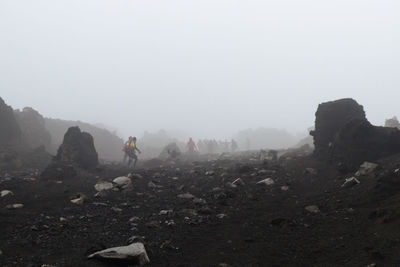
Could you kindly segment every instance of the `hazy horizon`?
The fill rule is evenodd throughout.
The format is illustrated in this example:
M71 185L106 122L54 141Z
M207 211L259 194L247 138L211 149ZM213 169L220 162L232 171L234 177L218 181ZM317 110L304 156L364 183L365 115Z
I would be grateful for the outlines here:
M383 125L385 119L400 115L398 107L400 59L400 2L384 0L378 1L347 0L331 1L309 0L239 1L233 0L209 1L84 1L18 1L2 0L0 6L0 96L16 110L28 105L47 117L104 124L117 128L123 136L143 134L144 131L156 132L160 129L182 131L201 138L226 139L241 130L260 127L282 129L294 134L305 133L313 124L318 103L350 97L364 106L368 118L374 125Z

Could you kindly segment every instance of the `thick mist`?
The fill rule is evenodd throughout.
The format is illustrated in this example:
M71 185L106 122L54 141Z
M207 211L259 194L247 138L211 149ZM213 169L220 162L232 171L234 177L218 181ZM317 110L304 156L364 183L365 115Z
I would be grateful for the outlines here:
M306 135L306 129L314 124L314 114L319 103L333 99L352 97L365 105L368 119L375 124L382 125L385 119L398 114L400 39L399 3L395 1L364 1L360 0L320 1L315 0L301 1L290 0L280 1L96 1L6 1L0 1L0 93L4 100L15 108L32 107L47 117L98 123L117 128L121 136L135 135L142 136L145 131L156 133L161 129L181 132L197 138L229 139L247 129L272 128Z

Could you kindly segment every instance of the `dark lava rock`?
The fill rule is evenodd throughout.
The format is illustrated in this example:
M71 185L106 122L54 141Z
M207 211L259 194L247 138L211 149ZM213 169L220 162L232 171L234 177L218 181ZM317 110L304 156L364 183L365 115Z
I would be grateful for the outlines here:
M359 105L354 99L342 99L334 101L323 103L319 105L316 113L315 130L310 133L314 138L315 154L319 156L324 156L328 154L338 132L350 121L354 119L366 120L365 114L363 106Z
M46 130L45 125L45 121L43 117L40 113L33 109L29 107L25 107L22 111L17 110L14 114L22 133L22 138L25 144L29 147L33 149L43 146L49 151L51 144L51 137L50 133Z
M400 153L400 132L397 128L379 127L372 125L366 120L355 119L346 124L337 135L337 137L334 142L333 151L334 156L349 164L359 165L365 161L372 161L399 153Z
M315 155L321 158L342 162L351 168L355 168L365 161L372 161L398 153L400 153L400 131L396 128L378 127L373 125L367 120L362 106L352 99L343 99L335 101L320 104L316 113L315 130L309 134L314 135Z
M19 144L21 140L21 131L15 118L14 113L12 108L6 104L2 98L0 98L0 148L5 147L13 146Z
M98 155L94 145L93 138L90 134L85 132L81 132L80 127L70 127L65 134L63 144L59 148L56 156L55 161L61 162L65 162L75 164L82 168L87 169L95 168L98 164Z

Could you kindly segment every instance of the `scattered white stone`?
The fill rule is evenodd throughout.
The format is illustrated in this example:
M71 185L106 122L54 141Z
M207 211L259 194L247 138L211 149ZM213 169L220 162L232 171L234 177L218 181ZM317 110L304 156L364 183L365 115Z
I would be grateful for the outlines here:
M113 182L119 186L124 188L131 185L132 182L130 178L123 176L119 177L118 177L113 180Z
M289 190L289 186L288 186L284 185L286 186L281 186L281 190L284 191L288 191Z
M378 166L378 164L369 162L364 162L360 167L358 171L355 174L355 176L362 176L372 174Z
M273 179L269 178L262 180L256 183L259 184L271 185L275 183Z
M157 185L153 182L151 180L148 184L148 187L151 188L157 188Z
M96 190L97 191L99 192L105 190L109 190L113 188L114 187L112 183L104 181L98 183L94 186Z
M12 191L6 190L2 190L0 193L1 197L10 196L14 195Z
M20 209L24 207L24 205L22 204L10 204L5 207L8 209Z
M183 193L185 194L181 194L177 195L178 198L187 199L191 199L195 198L195 196L189 193Z
M172 210L161 210L159 213L159 215L167 215L172 213L174 211Z
M226 183L227 187L233 188L237 188L237 185L236 185L232 183L228 182Z
M212 176L216 173L213 171L208 171L204 174L207 176Z
M120 208L116 207L112 207L111 209L116 212L121 212L124 211Z
M90 258L96 258L110 260L115 260L119 261L120 260L132 261L138 262L141 266L150 262L143 243L133 243L127 246L115 247L103 250L92 254L87 257Z
M66 218L62 217L59 218L60 222L65 222L68 220Z
M341 187L351 187L355 185L360 184L360 182L357 178L353 177L349 178L346 178L344 183L343 183Z
M241 178L238 178L231 183L234 185L239 185L244 186L245 184Z
M81 205L85 202L86 198L87 197L83 194L79 194L77 198L71 200L71 204L72 203L76 204Z
M315 213L319 213L320 211L319 207L315 205L308 205L310 206L306 206L305 208L308 212Z
M217 214L216 217L220 219L222 219L226 217L227 215L222 213L221 214Z

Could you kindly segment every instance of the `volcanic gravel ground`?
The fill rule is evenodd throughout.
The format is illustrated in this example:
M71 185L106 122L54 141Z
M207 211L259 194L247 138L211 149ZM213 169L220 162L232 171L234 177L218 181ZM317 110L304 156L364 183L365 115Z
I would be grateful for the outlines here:
M106 191L103 197L94 197L96 192L94 185L100 180L110 181L132 171L120 166L104 165L92 173L80 171L78 177L47 181L42 180L31 170L1 174L0 190L11 190L15 195L0 198L0 266L39 266L46 264L57 266L113 266L112 263L85 259L88 254L104 248L126 245L138 241L144 243L151 262L149 266L218 266L224 262L228 266L367 266L374 263L378 266L400 266L400 198L397 177L394 173L399 164L398 157L381 163L376 178L360 177L361 184L348 188L341 187L345 178L352 177L352 173L342 174L331 165L315 161L311 156L261 165L250 158L238 160L233 158L187 163L169 164L147 168L143 165L133 172L144 178L132 178L133 185L131 189L119 191ZM72 204L69 200L81 192L88 197L83 205ZM260 185L256 182L270 177L276 182L271 185ZM304 208L310 205L319 206L320 212L313 214ZM6 205L22 202L24 208L9 210ZM239 177L245 183L234 188L229 184ZM176 196L186 193L192 194L195 199L183 199ZM288 191L282 190L281 186L288 186Z

